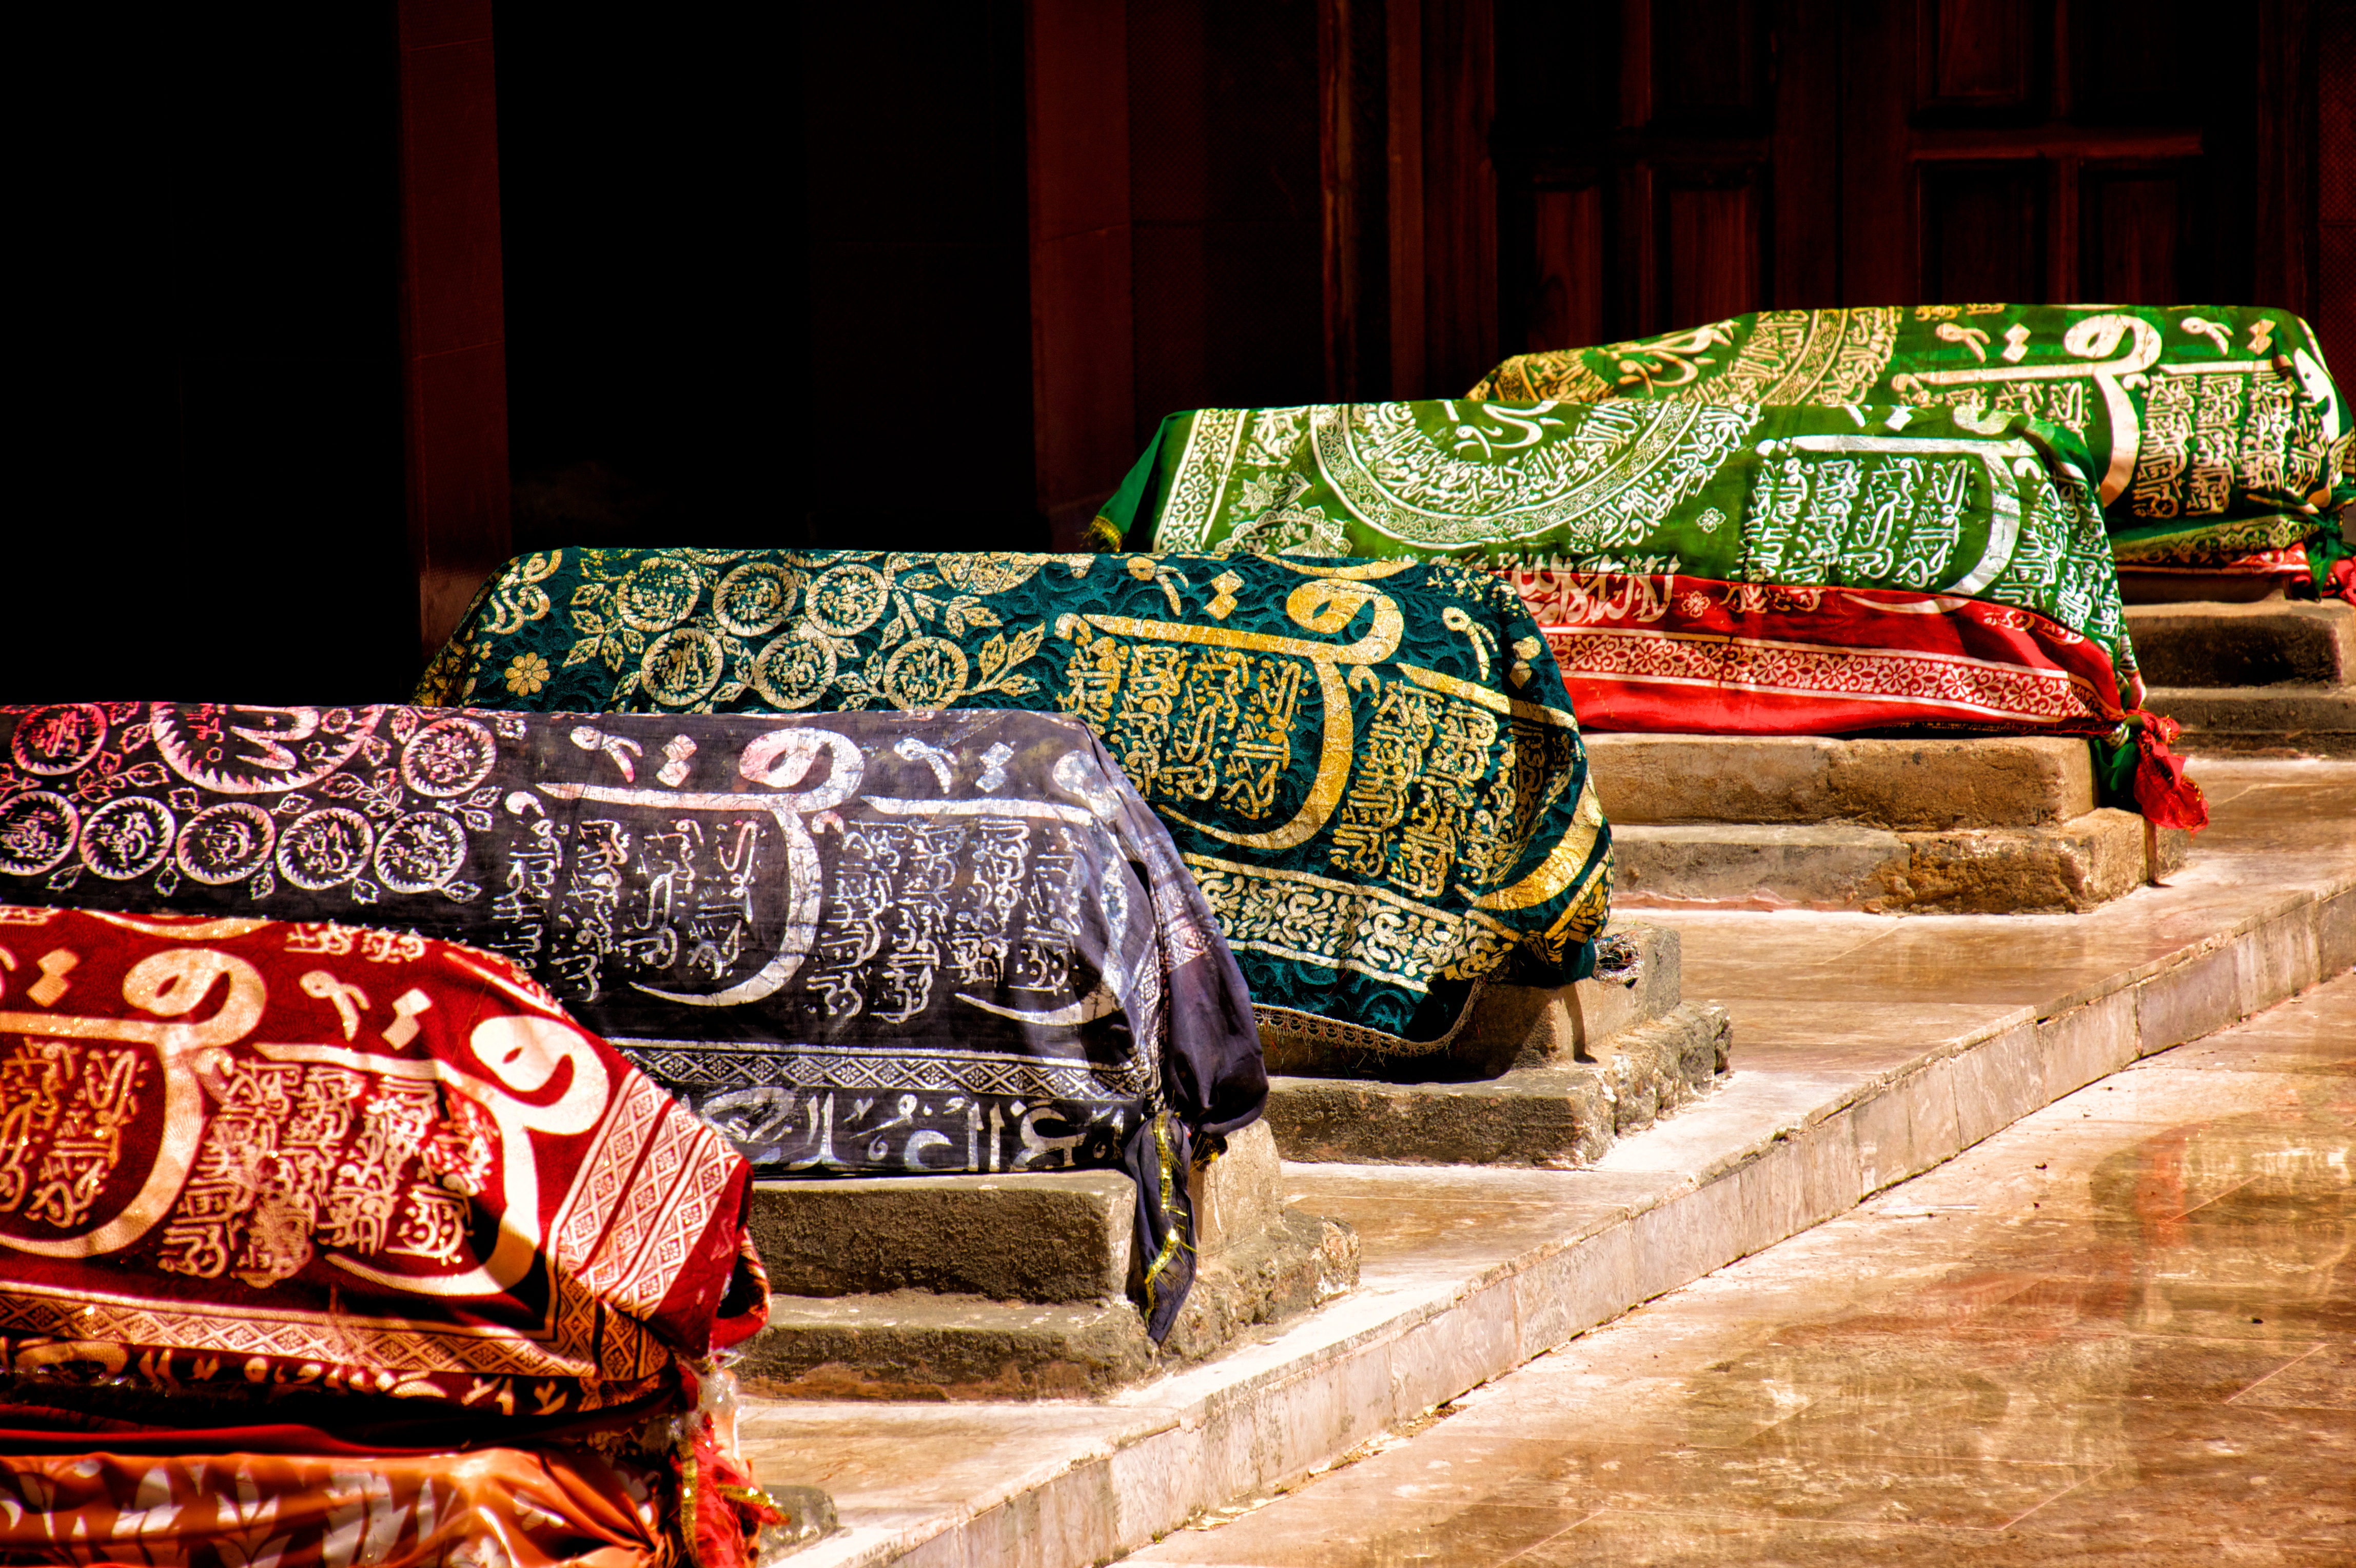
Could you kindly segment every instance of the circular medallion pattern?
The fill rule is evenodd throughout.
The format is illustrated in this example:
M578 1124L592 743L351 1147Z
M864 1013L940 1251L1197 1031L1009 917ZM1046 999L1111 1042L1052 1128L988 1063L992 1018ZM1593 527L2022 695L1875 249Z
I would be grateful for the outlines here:
M34 875L48 871L70 854L76 841L79 819L75 807L65 797L48 791L28 791L0 801L0 873L16 875Z
M766 634L781 625L792 611L799 584L798 575L775 564L756 562L739 566L724 576L713 593L713 614L724 629L737 636L750 637Z
M366 818L348 808L331 807L314 811L298 819L280 835L275 860L279 871L292 884L305 890L319 891L346 883L368 868L374 833Z
M716 636L698 627L685 627L665 633L648 645L641 663L641 682L648 693L661 706L675 708L686 707L705 696L718 682L725 665L725 651Z
M189 782L214 792L236 795L274 793L309 787L343 766L370 740L382 711L380 706L348 712L348 721L338 731L325 721L348 711L294 707L238 707L158 703L149 705L149 726L160 754L176 773Z
M927 637L912 639L894 651L885 665L880 682L884 695L902 710L951 707L964 693L969 667L964 652L954 644L940 639Z
M198 812L179 832L176 858L181 871L197 882L218 886L240 880L266 865L275 839L274 824L269 814L252 802L232 801L216 804Z
M145 796L126 796L109 802L91 812L82 826L80 853L84 863L95 875L112 880L130 880L153 870L171 853L177 822L172 812L163 802Z
M701 594L702 575L694 565L675 556L657 555L641 561L617 584L614 599L615 610L626 624L643 632L659 632L677 625L691 613Z
M108 727L104 711L91 703L46 705L27 713L19 721L11 740L11 752L17 765L33 774L53 777L71 773L91 761L107 738Z
M841 564L826 571L809 585L804 600L809 624L827 635L838 638L850 638L873 625L886 608L892 582L882 572L863 564Z
M837 671L836 657L830 645L790 634L777 639L764 647L754 660L749 674L754 687L771 706L786 711L810 707L831 688Z
M425 893L444 886L466 863L468 845L464 827L455 817L435 810L404 815L384 831L375 852L375 865L380 877L390 889L402 893Z
M460 796L482 784L497 760L497 740L485 725L470 718L450 717L427 725L411 738L401 758L401 775L407 787L416 793L438 800Z

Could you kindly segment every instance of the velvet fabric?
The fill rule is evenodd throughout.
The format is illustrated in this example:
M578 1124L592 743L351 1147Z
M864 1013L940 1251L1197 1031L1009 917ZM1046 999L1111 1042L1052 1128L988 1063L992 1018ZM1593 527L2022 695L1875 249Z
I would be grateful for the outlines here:
M386 707L328 710L124 703L0 710L16 788L0 800L0 897L26 903L369 923L380 930L313 923L288 939L321 969L280 990L313 1027L345 1017L338 984L426 1022L444 1017L369 966L438 939L468 941L521 969L644 1071L613 1071L669 1111L669 1090L767 1171L811 1176L1117 1166L1137 1178L1151 1332L1164 1333L1192 1278L1183 1170L1196 1146L1257 1117L1266 1083L1248 993L1207 908L1161 827L1083 725L1052 714L553 715Z
M1472 990L1509 970L1534 984L1564 984L1587 973L1609 908L1609 842L1560 677L1536 626L1494 576L1447 563L1157 554L1053 556L571 550L519 558L488 584L419 689L421 700L538 708L670 712L1028 708L1069 714L1095 732L1169 832L1240 963L1262 1025L1357 1049L1409 1054L1440 1048L1469 1015Z
M226 916L189 918L0 904L0 1328L16 1378L189 1394L357 1394L506 1417L588 1412L641 1402L677 1385L680 1367L757 1327L766 1299L746 1263L747 1164L501 957L406 933Z

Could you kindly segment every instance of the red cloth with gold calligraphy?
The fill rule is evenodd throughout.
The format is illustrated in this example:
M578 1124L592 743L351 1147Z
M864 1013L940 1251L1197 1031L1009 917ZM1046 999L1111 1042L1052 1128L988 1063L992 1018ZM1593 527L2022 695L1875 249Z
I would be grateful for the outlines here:
M753 1331L766 1307L744 1235L750 1170L743 1159L500 957L409 935L322 925L0 908L0 1356L17 1378L111 1383L183 1396L309 1391L386 1395L510 1417L598 1411L677 1389L677 1366Z

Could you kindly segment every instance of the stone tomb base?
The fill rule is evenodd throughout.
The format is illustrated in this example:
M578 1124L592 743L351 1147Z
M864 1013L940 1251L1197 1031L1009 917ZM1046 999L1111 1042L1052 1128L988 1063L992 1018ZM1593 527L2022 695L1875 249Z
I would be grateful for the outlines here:
M2150 687L2147 705L2184 726L2179 746L2186 751L2266 756L2356 757L2356 607L2340 601L2295 602L2278 596L2250 603L2179 603L2128 606L2128 621L2141 668Z
M1598 793L1613 825L1617 907L1963 913L2059 913L2088 910L2182 868L2190 835L2178 830L2153 830L2136 813L2098 807L2090 743L2070 736L1909 739L1591 734L1585 736Z
M1682 1001L1679 935L1667 928L1623 924L1612 933L1633 944L1637 961L1622 978L1594 978L1558 991L1498 984L1483 991L1463 1032L1443 1052L1399 1056L1339 1051L1274 1030L1261 1031L1272 1081L1267 1118L1286 1159L1309 1162L1534 1165L1562 1169L1593 1163L1620 1136L1640 1129L1714 1087L1727 1071L1730 1026L1722 1007Z
M1136 1197L1130 1178L1117 1171L762 1182L756 1185L752 1231L775 1291L769 1326L749 1344L737 1369L753 1393L816 1399L994 1400L1090 1396L1222 1349L1255 1326L1294 1315L1353 1287L1358 1277L1357 1239L1348 1225L1283 1208L1277 1146L1265 1122L1245 1129L1189 1183L1196 1218L1197 1279L1172 1332L1158 1349L1148 1341L1137 1305L1141 1262L1132 1254Z

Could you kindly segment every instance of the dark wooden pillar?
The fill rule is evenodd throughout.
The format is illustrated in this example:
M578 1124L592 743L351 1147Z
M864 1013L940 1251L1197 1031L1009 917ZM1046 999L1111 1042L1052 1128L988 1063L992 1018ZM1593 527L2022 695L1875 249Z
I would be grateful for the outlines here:
M1102 0L1033 0L1027 16L1033 366L1037 493L1055 550L1077 548L1089 521L1137 454L1126 8Z
M1489 146L1495 109L1494 25L1492 0L1320 0L1322 163L1324 186L1325 321L1328 395L1341 398L1453 396L1486 372L1498 356L1498 185Z
M2286 157L2294 156L2303 129L2317 155L2317 168L2304 186L2285 180L2295 196L2285 205L2296 212L2297 192L2315 190L2317 244L2308 290L2309 311L2329 362L2344 389L2356 385L2356 81L2348 65L2356 56L2356 2L2326 0L2320 18L2307 32L2317 43L2308 50L2304 66L2310 87L2304 100L2308 118L2282 128Z
M481 582L510 553L510 519L497 127L490 0L396 0L399 58L400 285L408 533L417 587L416 634L428 655L446 638Z

